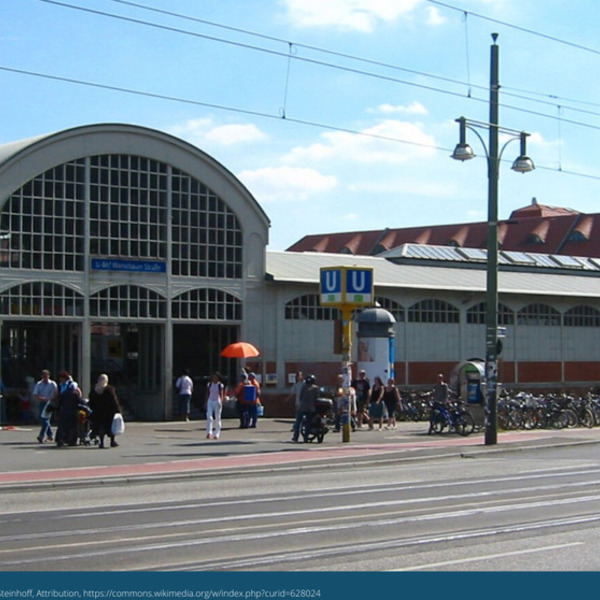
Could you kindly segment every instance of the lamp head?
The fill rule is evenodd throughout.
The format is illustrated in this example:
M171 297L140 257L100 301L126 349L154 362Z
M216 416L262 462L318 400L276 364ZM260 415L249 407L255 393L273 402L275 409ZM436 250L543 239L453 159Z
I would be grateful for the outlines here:
M525 173L533 171L535 168L533 161L527 156L526 144L526 140L529 135L525 132L520 132L520 153L519 157L515 160L511 168L516 172Z
M517 172L524 173L533 171L536 168L531 158L525 155L521 155L513 162L512 169Z
M475 157L473 150L470 145L464 142L462 142L457 144L451 157L456 160L464 161L469 160Z

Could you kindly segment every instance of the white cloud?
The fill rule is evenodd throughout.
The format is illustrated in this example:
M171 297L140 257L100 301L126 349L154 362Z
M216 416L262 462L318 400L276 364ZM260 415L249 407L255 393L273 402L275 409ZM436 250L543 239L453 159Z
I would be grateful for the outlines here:
M173 134L183 138L196 145L201 146L209 143L221 146L232 146L236 144L261 141L269 137L254 124L240 124L242 123L220 125L215 123L212 118L200 118L186 121L186 122L172 127L170 130Z
M288 16L295 25L302 27L325 27L334 26L341 29L354 30L364 32L372 32L379 22L390 22L395 20L400 16L409 13L423 1L421 0L282 0L283 5L287 8Z
M444 24L446 20L440 13L437 7L431 6L426 7L428 17L427 21L428 25L437 26Z
M405 114L412 114L425 115L429 114L428 111L420 102L415 101L408 105L401 105L381 104L375 109L369 109L368 112L377 112L385 114L392 114L396 113Z
M285 202L304 201L317 194L331 190L338 185L337 177L320 174L317 170L308 168L295 168L287 166L269 167L260 169L243 171L237 175L257 199L262 202Z
M435 139L430 135L424 132L421 125L395 120L386 120L362 131L363 136L344 132L328 132L321 135L322 141L309 146L294 148L282 159L289 164L307 161L338 160L370 164L398 164L414 158L421 158L432 155L435 151ZM394 143L398 140L405 143Z

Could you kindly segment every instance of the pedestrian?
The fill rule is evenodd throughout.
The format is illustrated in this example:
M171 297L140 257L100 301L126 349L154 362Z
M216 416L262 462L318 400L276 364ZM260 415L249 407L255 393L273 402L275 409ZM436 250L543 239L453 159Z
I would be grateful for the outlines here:
M383 395L383 401L387 409L388 415L388 420L385 429L396 429L396 412L400 407L400 395L393 379L394 378L389 378L384 388Z
M58 388L57 383L50 378L50 371L45 369L41 373L41 379L35 385L33 391L33 396L39 404L40 412L41 428L37 439L40 444L45 441L52 442L54 438L51 423L52 413L55 407L53 403L53 400L57 393Z
M304 385L304 376L302 371L297 371L295 375L295 380L292 386L290 393L286 399L286 401L293 399L294 403L295 410L297 411L300 399L301 390Z
M306 426L309 427L310 421L316 409L316 402L319 396L319 389L316 383L315 375L307 375L305 379L305 384L302 389L295 420L293 430L292 442L298 442L300 432L303 422L306 422Z
M116 413L122 413L121 407L114 386L108 384L110 378L105 374L100 374L96 384L89 394L89 407L91 411L90 417L92 425L91 438L98 438L99 448L104 448L104 437L108 436L110 440L110 447L116 447L118 444L112 431L112 425L114 417Z
M357 414L357 409L356 390L351 386L348 391L349 409L349 415L350 425L353 432L357 430L357 422L356 418Z
M345 398L343 375L338 373L337 378L337 384L334 393L333 401L334 419L334 432L339 432L341 425L341 419L343 408L344 396Z
M178 378L175 383L175 387L178 391L179 397L180 415L183 420L190 421L191 401L194 386L188 369L184 369Z
M76 446L77 442L78 407L82 396L81 390L68 371L62 369L58 375L58 387L55 402L58 408L58 425L55 437L56 444L59 448L65 445Z
M304 385L304 376L302 371L297 371L295 375L295 380L292 386L290 393L286 398L286 402L292 399L294 400L294 414L296 414L298 410L300 399L301 392ZM292 429L293 432L293 426Z
M221 418L224 399L224 387L219 373L214 372L211 377L211 381L207 384L206 399L207 439L213 439L218 440L220 436L222 425L222 420Z
M256 377L255 373L251 372L249 373L248 380L251 385L255 387L255 393L254 400L248 400L249 422L249 428L257 428L258 412L258 408L261 403L261 387L259 382Z
M239 428L248 428L249 422L247 405L245 401L245 388L248 384L248 375L244 372L242 372L239 382L235 389L236 404L239 420Z
M363 422L365 417L366 416L368 421L368 414L364 415L368 409L370 393L370 382L366 375L366 370L360 370L358 374L358 378L351 383L356 392L357 411L357 428L362 429L364 426Z
M443 374L438 374L438 378L437 382L434 386L433 391L433 401L442 404L446 404L449 399L449 385L445 382Z
M374 429L374 422L377 421L379 425L378 431L383 430L383 411L384 407L383 400L383 395L384 387L380 377L376 376L370 393L369 414L369 429Z

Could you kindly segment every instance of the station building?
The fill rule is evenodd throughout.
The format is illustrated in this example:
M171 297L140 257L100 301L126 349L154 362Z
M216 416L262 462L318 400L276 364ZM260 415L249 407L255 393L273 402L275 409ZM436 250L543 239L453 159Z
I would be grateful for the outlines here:
M177 403L173 402L173 380L187 367L198 381L197 394L203 396L202 381L217 369L234 385L243 364L255 370L262 381L267 414L290 414L294 405L285 399L295 370L314 371L322 384L333 384L340 366L338 310L318 304L320 267L356 266L373 268L377 303L395 316L395 378L400 386L431 385L438 372L447 373L460 361L483 355L485 339L485 250L403 244L377 256L303 252L267 252L270 220L252 194L227 168L196 147L163 132L126 124L100 124L80 127L0 146L0 324L2 344L1 374L6 396L13 397L45 368L70 371L86 394L99 373L107 373L132 417L151 421L176 418ZM595 386L600 368L600 259L503 251L500 262L500 324L506 328L500 378L508 385ZM250 341L262 350L259 359L233 360L219 356L223 347L236 340Z

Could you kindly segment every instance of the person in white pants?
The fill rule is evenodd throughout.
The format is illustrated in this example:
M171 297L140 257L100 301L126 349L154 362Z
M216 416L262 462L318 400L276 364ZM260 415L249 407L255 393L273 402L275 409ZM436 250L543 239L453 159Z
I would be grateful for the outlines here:
M211 380L207 385L206 399L207 439L219 439L221 431L221 416L224 399L224 386L222 382L219 373L216 372L212 374Z

